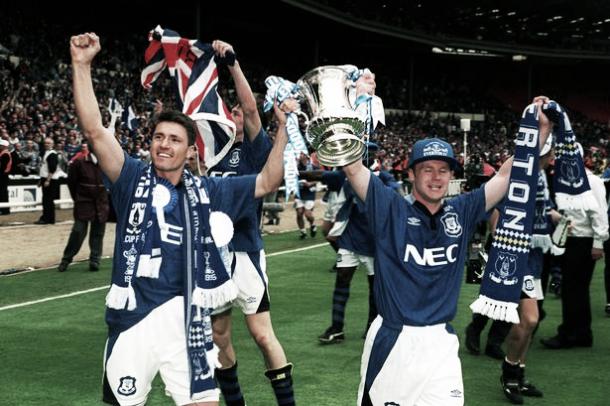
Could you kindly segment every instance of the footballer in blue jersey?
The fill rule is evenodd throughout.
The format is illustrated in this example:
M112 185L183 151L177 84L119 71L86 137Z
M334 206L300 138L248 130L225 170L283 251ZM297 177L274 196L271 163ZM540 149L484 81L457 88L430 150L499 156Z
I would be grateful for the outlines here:
M300 239L304 239L308 236L305 230L305 225L304 218L307 219L310 226L310 235L313 239L317 232L317 227L315 224L315 218L313 212L315 205L316 183L303 179L299 179L299 196L295 198L294 205L296 212L297 225L300 231ZM301 152L298 161L297 168L299 172L312 171L319 169L305 153Z
M264 358L267 369L265 375L269 378L279 404L286 405L294 404L291 374L292 364L288 363L285 353L273 330L271 319L265 256L260 229L262 213L262 199L256 199L256 213L235 223L234 235L231 244L233 260L231 277L238 289L238 295L235 301L214 310L212 320L214 339L220 350L219 359L221 366L216 372L216 377L227 406L241 405L245 403L238 379L236 354L232 342L231 312L232 306L238 306L244 314L248 330L258 346ZM210 176L219 177L240 176L259 173L262 169L272 148L271 140L262 126L254 96L238 62L227 66L235 85L238 103L231 111L232 117L236 125L236 142L226 156L214 167L209 170ZM217 40L212 43L216 53L223 56L229 53L234 53L231 44Z
M512 158L506 161L496 176L479 189L448 200L444 200L456 163L451 145L440 139L431 138L418 141L414 144L409 162L409 178L414 186L408 200L397 195L376 177L358 160L342 168L359 199L364 202L375 243L375 298L379 314L369 329L363 351L358 399L358 405L398 404L402 406L464 405L464 395L460 361L458 355L458 340L449 323L455 315L467 244L474 226L485 217L485 212L494 207L508 191ZM365 75L357 88L358 93L374 93L375 84L374 75ZM551 126L544 114L540 113L540 133L542 142L549 135ZM540 105L549 98L539 97L533 101Z
M283 179L283 151L287 143L285 114L276 106L275 112L280 124L275 144L261 173L255 176L230 179L197 179L184 169L189 147L195 143L196 125L188 116L176 111L162 111L154 120L151 148L152 164L146 165L127 157L110 131L103 126L91 76L92 61L101 48L99 37L92 32L71 37L70 42L75 106L84 135L92 144L101 169L114 192L112 197L118 212L116 247L132 246L131 250L114 251L112 285L107 297L109 334L104 363L104 401L111 404L126 405L145 404L154 377L159 373L176 405L218 406L219 396L213 376L213 350L207 346L211 327L205 321L205 303L195 302L195 291L205 295L207 289L229 294L224 288L231 284L201 287L194 277L200 275L191 265L205 262L205 276L228 280L209 266L208 261L218 270L226 268L214 243L218 241L211 221L202 227L199 218L208 222L208 212L221 206L224 213L215 218L223 221L253 215L254 201L278 188ZM212 229L211 236L200 234L202 229ZM198 329L190 330L191 323L197 323ZM139 231L144 228L151 230L144 235ZM161 245L150 250L152 242Z

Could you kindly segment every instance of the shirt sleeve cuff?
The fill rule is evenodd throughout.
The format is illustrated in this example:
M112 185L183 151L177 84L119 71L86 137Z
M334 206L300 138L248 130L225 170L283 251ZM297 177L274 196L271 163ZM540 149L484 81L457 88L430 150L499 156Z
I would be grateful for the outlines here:
M598 239L594 239L593 242L593 248L602 249L603 249L603 241Z

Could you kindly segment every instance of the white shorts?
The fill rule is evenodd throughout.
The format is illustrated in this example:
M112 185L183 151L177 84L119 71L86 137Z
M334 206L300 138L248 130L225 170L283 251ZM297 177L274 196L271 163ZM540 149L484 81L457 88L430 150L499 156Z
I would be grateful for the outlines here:
M313 200L306 200L304 201L300 199L295 198L294 205L295 208L303 208L306 210L313 210L315 205L315 201Z
M544 299L544 295L540 278L535 278L530 275L526 275L523 280L522 293L529 298L533 299L542 300Z
M268 291L268 278L266 272L266 261L264 249L257 253L239 252L232 253L234 257L232 265L232 279L238 289L238 297L232 302L228 303L213 310L212 315L220 314L237 305L245 315L260 313L269 310L270 306Z
M172 397L176 405L185 405L199 401L219 401L219 389L208 390L197 394L191 400L190 391L190 373L186 346L183 297L179 295L151 311L145 318L118 336L105 363L105 376L108 386L118 404L127 406L144 405L151 388L151 384L158 371L164 383L166 394ZM104 357L105 360L109 350L107 341ZM105 394L105 401L108 401L109 394ZM207 379L214 381L213 376Z
M330 192L328 195L327 205L325 211L323 215L323 220L329 222L334 222L337 214L339 210L345 201L345 196L342 190L341 193L335 192Z
M346 249L340 248L337 254L336 264L336 268L356 267L360 265L358 264L362 264L366 267L367 275L374 275L374 257L360 255Z
M458 336L449 332L446 324L419 327L409 326L387 326L379 315L371 325L366 338L361 365L361 380L358 393L358 405L361 405L366 386L373 405L428 406L463 406L464 398L461 365L458 356Z

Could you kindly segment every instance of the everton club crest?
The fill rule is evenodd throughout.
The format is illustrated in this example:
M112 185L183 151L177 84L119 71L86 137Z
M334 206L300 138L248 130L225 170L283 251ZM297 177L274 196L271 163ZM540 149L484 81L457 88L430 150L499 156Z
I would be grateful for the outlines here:
M441 222L443 226L445 234L449 237L459 237L462 233L462 227L458 220L458 215L454 212L449 212L441 217Z
M490 278L493 282L497 283L501 283L505 285L513 285L518 282L518 278L515 276L517 263L517 255L504 252L499 252L494 267L490 273Z
M580 172L578 161L574 158L565 158L560 162L559 175L559 182L566 185L576 188L581 187L584 181Z
M136 378L130 376L127 376L120 378L120 382L119 386L117 390L118 393L124 396L127 396L132 395L136 393L136 385L135 387Z
M234 168L238 167L240 160L240 153L241 151L238 147L231 152L230 160L229 158L228 165L233 168Z

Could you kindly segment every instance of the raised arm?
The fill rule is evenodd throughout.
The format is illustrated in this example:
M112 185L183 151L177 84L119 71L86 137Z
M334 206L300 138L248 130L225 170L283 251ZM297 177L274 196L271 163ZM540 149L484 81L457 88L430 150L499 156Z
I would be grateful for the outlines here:
M124 161L124 156L120 145L109 130L104 127L97 99L94 92L91 74L91 63L95 56L101 49L99 37L92 32L70 37L70 50L72 62L73 78L73 91L76 110L84 136L92 143L94 151L99 161L100 168L111 181L115 182L119 177Z
M488 211L499 203L508 191L511 170L513 162L513 157L506 160L497 173L485 186L486 211ZM539 114L539 144L541 148L545 144L547 137L551 134L552 124L547 117L541 110L543 104L550 101L546 96L539 96L534 99L534 103L538 104Z
M323 181L323 174L327 171L321 170L314 170L310 171L299 171L299 179L303 179L310 182L314 182Z
M354 191L361 200L365 201L370 180L371 172L365 167L360 159L343 167L343 170ZM357 97L364 94L374 95L376 86L375 76L372 72L367 72L360 77L356 83L356 93Z
M244 115L244 128L250 141L254 141L263 126L258 112L256 101L250 86L240 66L239 62L235 59L233 64L226 64L233 79L238 99ZM220 40L214 40L212 45L216 53L223 58L227 58L229 52L235 55L235 51L231 45Z
M362 201L366 201L367 192L370 180L371 174L370 170L365 167L360 159L350 164L343 167L343 170L352 188L356 194Z
M278 128L273 146L270 152L266 163L261 172L257 175L256 180L255 197L258 198L277 190L283 181L284 171L284 164L283 159L284 151L288 142L286 123L286 115L276 104L274 107L275 116L278 122Z

